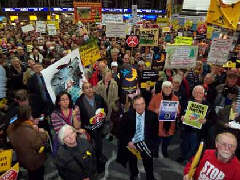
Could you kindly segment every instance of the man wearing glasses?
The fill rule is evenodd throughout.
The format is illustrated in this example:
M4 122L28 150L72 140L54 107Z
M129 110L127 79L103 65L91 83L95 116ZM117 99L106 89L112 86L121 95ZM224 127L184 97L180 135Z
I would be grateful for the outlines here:
M189 178L188 175L189 170L192 162L188 162L184 170L184 180L239 180L240 176L240 163L236 156L235 157L235 153L237 146L237 141L236 137L232 134L228 132L223 132L225 133L218 134L215 141L216 146L216 150L206 150L203 155L197 167L194 175L193 178Z

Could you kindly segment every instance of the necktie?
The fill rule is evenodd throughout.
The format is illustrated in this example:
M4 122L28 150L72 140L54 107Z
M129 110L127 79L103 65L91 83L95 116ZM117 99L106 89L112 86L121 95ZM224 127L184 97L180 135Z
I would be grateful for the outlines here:
M142 133L143 123L142 118L139 114L137 117L137 121L136 134L136 142L142 141L143 140L142 137Z

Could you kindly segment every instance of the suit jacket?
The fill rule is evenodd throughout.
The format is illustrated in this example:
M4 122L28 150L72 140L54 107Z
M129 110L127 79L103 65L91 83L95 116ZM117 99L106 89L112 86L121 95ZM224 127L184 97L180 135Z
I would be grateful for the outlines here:
M121 163L121 164L125 166L127 162L128 158L128 154L129 152L127 148L125 147L129 144L127 143L131 141L134 136L136 131L136 112L135 110L131 110L126 113L125 113L121 122L120 129L119 145L117 161ZM144 135L144 139L148 148L152 151L154 148L155 143L158 137L158 126L159 126L157 114L149 110L145 110L145 118Z

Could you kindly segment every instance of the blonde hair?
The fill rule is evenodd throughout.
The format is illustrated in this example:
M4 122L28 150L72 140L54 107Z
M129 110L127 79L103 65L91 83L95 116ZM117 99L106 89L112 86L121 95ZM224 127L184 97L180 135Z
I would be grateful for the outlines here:
M219 142L220 140L223 136L227 136L233 139L234 139L234 140L236 144L237 147L237 139L235 135L229 132L224 132L219 134L216 136L215 142Z

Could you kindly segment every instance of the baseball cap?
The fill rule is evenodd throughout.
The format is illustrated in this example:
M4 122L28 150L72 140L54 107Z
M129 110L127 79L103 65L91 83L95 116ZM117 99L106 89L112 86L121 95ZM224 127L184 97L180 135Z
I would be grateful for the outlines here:
M111 63L111 67L116 66L118 66L118 63L114 61Z

